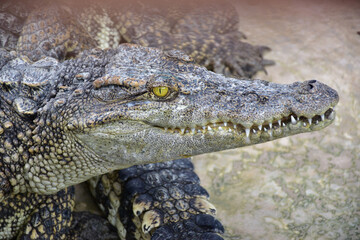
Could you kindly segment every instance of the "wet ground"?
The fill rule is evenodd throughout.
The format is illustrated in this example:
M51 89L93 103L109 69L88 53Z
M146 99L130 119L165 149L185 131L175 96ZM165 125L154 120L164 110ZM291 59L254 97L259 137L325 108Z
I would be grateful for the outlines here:
M360 1L285 1L280 0L262 1L249 1L236 1L240 16L240 28L247 36L249 42L269 46L273 49L265 57L276 61L276 65L268 68L268 75L260 74L255 77L280 83L317 79L336 89L340 96L340 102L336 108L337 118L333 125L319 132L298 135L268 143L245 148L195 157L194 162L203 184L209 190L212 202L217 206L218 216L226 227L226 239L360 239L360 97Z

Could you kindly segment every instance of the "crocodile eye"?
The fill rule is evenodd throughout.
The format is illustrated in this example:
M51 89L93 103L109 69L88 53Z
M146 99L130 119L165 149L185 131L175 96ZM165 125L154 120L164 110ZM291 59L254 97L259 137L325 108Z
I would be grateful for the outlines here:
M169 92L169 88L164 86L159 86L161 87L154 87L152 90L155 95L159 97L165 97L167 96Z

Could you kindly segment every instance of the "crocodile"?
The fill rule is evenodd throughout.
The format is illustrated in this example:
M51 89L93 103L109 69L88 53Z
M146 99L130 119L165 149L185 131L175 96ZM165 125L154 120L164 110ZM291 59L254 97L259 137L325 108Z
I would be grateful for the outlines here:
M159 176L163 178L166 177L174 186L169 185L168 188L172 192L178 194L182 191L175 187L179 184L184 185L189 187L190 189L187 195L187 199L190 196L196 196L193 200L193 208L187 208L192 211L190 214L192 214L197 211L197 213L213 213L214 208L211 204L203 199L208 197L208 196L205 190L201 188L198 184L198 179L196 176L194 177L192 166L188 159L179 160L180 163L168 163L164 165L154 164L140 166L136 166L117 172L118 176L114 176L114 174L106 175L101 177L101 182L98 177L93 186L93 192L97 191L96 192L99 203L103 207L107 214L114 215L114 211L110 211L119 205L117 201L111 194L118 193L119 188L116 186L120 186L121 184L126 185L122 191L127 193L123 200L121 204L122 209L119 211L121 216L121 221L117 221L116 216L111 216L113 224L118 226L119 231L119 235L124 238L129 237L128 233L123 233L124 225L128 225L125 228L135 233L131 233L138 236L144 234L146 235L148 232L153 231L154 228L159 227L159 223L155 224L147 225L151 220L151 218L159 219L162 224L169 222L169 213L172 217L172 220L170 221L177 222L177 218L179 218L179 214L174 214L173 211L177 208L167 206L162 208L168 211L168 214L163 215L159 210L159 206L149 206L153 204L152 199L155 196L149 196L149 194L144 194L145 191L149 191L149 189L136 188L134 189L134 182L140 186L145 186L149 188L150 184L156 185L156 191L154 185L152 190L155 195L159 192L166 196L169 190L163 188L166 183L162 182ZM183 205L184 207L184 202L182 202L178 198L171 196L174 203L174 205L181 202L182 203L178 210L183 215L181 216L184 220L190 218L189 221L182 222L182 229L192 227L192 229L187 231L181 231L181 225L166 225L157 229L153 235L152 233L153 239L169 239L180 238L179 233L183 234L181 239L194 239L193 231L200 232L201 239L217 239L215 235L211 233L207 233L207 231L218 232L222 232L223 230L221 224L211 216L205 214L193 216L189 217L189 213L189 212L184 212ZM15 107L17 112L21 115L25 114L34 115L34 110L39 104L39 102L34 103L34 101L23 97L25 96L21 96L20 99L16 99ZM261 68L258 69L251 67L247 64L245 68L239 68L235 74L236 75L244 75L251 76L255 71L263 69L264 64L265 65L266 61L262 60L262 56L260 53L267 48L261 47L254 48L249 48L257 51L249 51L252 53L257 53L253 56L257 56L258 60L260 58L262 64L260 64ZM204 65L208 67L208 69L216 70L217 72L221 72L227 75L234 72L228 72L234 69L223 66L218 67L214 68L214 62L210 62L204 63L203 58L199 58L197 54L193 54L193 49L189 49L185 47L181 49L189 53L197 62ZM221 129L225 128L232 131L238 127L227 122L221 123L219 124L215 122L212 126L201 126L213 129L213 127L218 127ZM188 128L174 128L170 131L183 134L192 133L195 131L203 131L200 129L190 127ZM187 62L190 58L186 56L179 52L171 52L166 52L166 56L169 57L181 58L181 60ZM37 83L34 85L27 83L21 82L20 86L27 88L34 89L38 88L37 92L40 88L43 92L43 83ZM137 227L135 223L130 218L131 215L135 215L137 217L141 217L143 222L144 231ZM132 210L128 206L132 204L131 201L136 195L138 199L142 199L137 202L135 200L134 209L140 207L141 211L137 214L137 212L133 213L128 209ZM69 206L65 207L65 211L66 213L64 219L63 223L69 223L69 212L72 207L73 202ZM56 198L65 198L72 194L71 191L71 187L66 194L62 191L57 193ZM35 205L46 200L43 199L48 199L50 198L38 195L35 197L32 195L28 198L39 199ZM322 116L319 115L318 118L325 119L325 116L331 119L333 118L332 110L331 110ZM113 183L109 185L114 188L110 191L104 191L105 187L103 187L110 184L108 178L112 178ZM245 132L246 136L251 134L257 131L256 129L246 129L245 127ZM147 181L147 178L157 179L158 182L151 182ZM142 42L148 38L140 38L141 41L137 42L146 45L150 45ZM44 233L36 230L36 234L30 236L38 236ZM215 59L227 59L225 58L219 58L219 56L215 56L210 55L210 60L212 56ZM33 230L34 226L27 228L28 234ZM173 43L172 47L177 46L178 42L172 41L168 41ZM169 177L174 177L176 175L179 179L173 179L170 181ZM32 219L36 219L40 217L35 214L32 217ZM22 109L25 105L28 112L26 113ZM183 171L187 171L190 175L182 174ZM60 236L63 231L59 231L56 236ZM162 33L160 39L166 39L163 34ZM53 57L59 58L58 52ZM114 159L118 158L117 154L113 155ZM100 45L102 44L101 38L100 40L97 40ZM199 203L207 207L199 207ZM32 105L30 112L29 111L29 104ZM272 130L268 133L272 136L273 132ZM77 77L83 78L82 73ZM155 167L158 171L153 171L150 173ZM64 202L71 202L68 198ZM168 201L163 201L169 204L173 204ZM135 42L139 39L129 40ZM60 56L65 56L66 54L61 53ZM22 93L21 95L28 95L28 91L26 94ZM242 47L247 46L248 45L244 44L243 43ZM94 13L89 16L96 16ZM20 48L22 47L21 43L23 39L20 42ZM199 44L203 44L203 42L199 41ZM141 175L143 180L139 180ZM52 197L50 201L55 201ZM95 24L89 24L90 27ZM87 73L85 78L89 77ZM162 175L159 175L158 172L162 173ZM159 44L155 45L157 47L159 47ZM166 47L166 43L162 45ZM196 50L200 46L196 46ZM252 70L249 72L244 70ZM97 150L101 150L101 147L97 149ZM198 199L198 195L202 196ZM89 46L89 43L84 44ZM269 126L273 127L272 126L271 122ZM176 192L171 190L176 189ZM94 30L89 29L90 32ZM180 168L179 169L178 164L180 164ZM205 229L198 229L201 227ZM48 88L44 91L47 92ZM141 236L144 237L146 240L146 236ZM6 85L9 83L3 83ZM248 132L252 130L252 133ZM188 155L194 155L195 153ZM61 224L57 225L61 227ZM134 237L137 239L140 237ZM122 29L122 30L124 34L124 30ZM235 46L237 44L232 44ZM124 182L129 184L124 184ZM128 186L130 188L125 188ZM143 216L138 216L141 214ZM38 54L33 55L37 56ZM37 58L32 60L39 59ZM33 96L30 97L33 99ZM45 192L48 193L48 190ZM88 40L88 38L84 38ZM47 233L48 235L51 233ZM120 167L123 168L124 166ZM56 225L55 223L52 224Z
M17 50L20 55L26 55L33 61L38 60L45 55L62 60L74 56L83 50L96 47L105 48L113 48L122 43L135 43L143 46L156 47L163 50L180 49L190 56L198 63L218 73L247 77L252 77L257 71L266 71L265 67L274 64L274 62L263 58L263 54L271 48L264 46L255 46L245 42L246 36L239 30L239 16L233 5L225 1L220 2L215 0L188 2L181 1L157 0L147 1L143 0L131 1L107 0L100 3L90 1L75 3L65 0L59 0L48 3L42 0L29 1L23 0L6 0L0 8L0 34L0 47Z
M113 50L87 50L77 58L59 62L51 57L32 63L3 52L1 66L1 120L0 137L1 169L0 176L1 220L2 238L12 238L20 229L23 239L54 236L64 238L71 219L73 189L67 187L112 170L127 168L133 165L172 160L210 152L256 144L295 134L322 129L331 124L335 116L333 108L338 103L338 95L336 91L318 81L313 80L285 85L259 80L229 78L212 72L193 63L192 59L178 50L162 51L158 49L124 44ZM150 231L159 225L161 215L154 210L145 195L134 204L135 213L144 218L143 230ZM21 213L11 210L14 204L19 204ZM54 212L50 212L49 206L58 206ZM32 220L23 228L24 223L30 216ZM39 204L36 199L42 199Z

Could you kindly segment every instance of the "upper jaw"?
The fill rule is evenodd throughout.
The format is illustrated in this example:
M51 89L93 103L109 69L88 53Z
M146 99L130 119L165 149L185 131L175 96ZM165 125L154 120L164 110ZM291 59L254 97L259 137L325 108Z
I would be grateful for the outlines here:
M335 109L330 108L323 113L318 115L316 114L309 118L302 116L298 116L295 114L291 114L287 116L269 121L265 121L261 124L254 124L250 126L245 126L240 123L233 121L222 121L220 120L208 122L205 124L199 125L172 127L166 127L153 125L153 126L161 129L167 133L174 134L193 134L191 135L200 134L209 134L222 133L226 132L236 134L245 134L246 138L251 138L252 135L267 133L270 137L273 130L283 132L282 137L303 132L319 130L331 124L335 117Z

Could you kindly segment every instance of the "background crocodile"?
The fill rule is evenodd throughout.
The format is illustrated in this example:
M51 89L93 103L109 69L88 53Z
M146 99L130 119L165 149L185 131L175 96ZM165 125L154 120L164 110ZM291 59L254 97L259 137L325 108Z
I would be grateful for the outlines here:
M181 1L175 2L166 0L150 1L103 1L100 6L96 2L88 1L82 1L74 3L66 0L49 3L40 0L34 1L17 0L17 1L6 1L0 9L2 22L0 29L2 36L0 40L0 46L13 50L16 45L19 52L26 55L32 60L37 60L45 55L61 59L75 55L81 50L97 46L102 48L115 47L121 43L128 42L140 44L144 46L156 47L165 50L180 49L192 57L196 62L220 73L251 77L257 72L263 70L266 65L272 65L273 61L263 60L263 52L270 49L264 46L254 46L243 41L246 36L238 30L239 17L232 4L227 2L209 1Z

